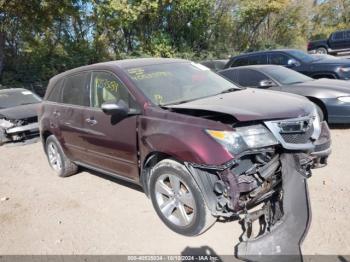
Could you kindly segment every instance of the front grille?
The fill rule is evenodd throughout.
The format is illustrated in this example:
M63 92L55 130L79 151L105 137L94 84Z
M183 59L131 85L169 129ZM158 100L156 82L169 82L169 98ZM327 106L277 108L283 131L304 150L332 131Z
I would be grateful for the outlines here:
M24 126L22 125L27 125L29 124L38 122L38 117L36 116L32 117L31 117L19 120L16 120L17 124L17 125Z
M310 139L314 131L314 127L312 125L306 132L294 133L281 133L281 135L283 139L286 143L295 144L304 144L310 142Z

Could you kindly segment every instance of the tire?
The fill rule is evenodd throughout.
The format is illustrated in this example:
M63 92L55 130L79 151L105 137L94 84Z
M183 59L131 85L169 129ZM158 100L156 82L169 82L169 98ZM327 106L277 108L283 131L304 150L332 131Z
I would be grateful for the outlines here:
M319 116L320 121L324 121L324 113L322 109L318 104L314 103L315 106L318 114Z
M318 48L316 50L317 55L318 54L328 54L328 52L326 48L322 47Z
M173 160L166 159L161 161L152 168L150 178L150 194L153 206L161 220L172 230L180 234L188 236L194 236L202 234L212 226L216 222L216 218L211 213L207 207L203 197L202 193L191 175L185 166Z
M54 135L50 135L47 139L45 143L45 152L47 156L50 165L53 170L61 177L67 177L77 173L78 169L78 166L68 159L64 153L60 144Z

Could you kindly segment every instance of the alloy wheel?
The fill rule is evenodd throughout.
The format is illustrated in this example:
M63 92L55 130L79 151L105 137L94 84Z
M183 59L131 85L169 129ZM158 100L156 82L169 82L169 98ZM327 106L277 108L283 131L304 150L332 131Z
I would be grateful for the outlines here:
M155 186L155 191L156 201L159 208L161 212L169 221L178 226L185 227L192 223L195 213L195 201L192 193L186 183L177 176L170 174L162 174L157 180Z
M59 154L57 146L53 143L49 143L48 148L48 155L49 161L51 165L54 170L60 172L62 169L62 160L60 154Z

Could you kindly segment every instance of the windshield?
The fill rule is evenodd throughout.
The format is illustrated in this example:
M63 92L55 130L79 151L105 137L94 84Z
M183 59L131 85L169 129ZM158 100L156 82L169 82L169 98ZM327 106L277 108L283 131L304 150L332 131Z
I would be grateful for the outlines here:
M313 79L309 77L297 72L293 70L291 70L281 66L275 66L271 67L267 67L262 69L263 71L273 78L278 82L283 85L288 85L292 84L308 82L308 81L312 81Z
M0 91L0 109L8 108L17 106L22 105L40 103L41 99L30 91L26 90L21 90L15 91L11 90L2 90L4 91Z
M230 92L241 89L222 77L212 72L206 67L202 65L194 63L185 63L178 63L160 64L126 69L127 73L139 89L154 103L158 105L163 105L174 104L198 99L218 94L224 91L230 90Z
M302 62L309 63L314 61L318 59L318 58L313 57L310 55L302 51L298 50L289 50L288 53L289 53L296 58L302 61Z

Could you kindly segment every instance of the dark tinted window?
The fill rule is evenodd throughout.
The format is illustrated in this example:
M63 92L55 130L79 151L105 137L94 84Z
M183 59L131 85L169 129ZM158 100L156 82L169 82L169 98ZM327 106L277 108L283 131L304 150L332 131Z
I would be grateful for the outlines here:
M249 61L247 57L243 57L245 58L239 58L233 62L233 65L232 63L231 67L235 67L249 65Z
M250 56L237 59L232 65L232 67L242 66L249 65L267 64L267 55L263 54L258 54L256 55L250 55Z
M49 101L56 102L60 102L61 98L60 94L62 89L63 80L62 78L58 80L52 88L50 93L48 95L47 100Z
M268 77L262 73L259 72L254 70L248 69L239 69L236 74L238 75L234 76L238 79L238 84L244 87L257 87L259 86L259 82L263 80L269 80L269 77Z
M103 103L107 101L113 101L117 102L122 99L126 104L128 104L130 108L136 108L136 102L129 93L127 89L118 78L116 78L113 74L106 72L92 72L91 91L91 106L93 107L100 108Z
M288 61L290 58L290 57L281 53L273 53L271 54L270 55L270 64L281 65L286 66L284 65L288 65Z
M343 40L344 36L344 32L336 32L335 34L334 32L332 39L337 41L338 40Z
M349 30L345 32L345 39L350 40L350 30Z
M87 77L88 73L80 73L65 78L62 97L62 102L66 104L69 104L83 106L89 106L88 87L87 81Z
M237 72L240 70L226 70L218 73L223 76L227 79L235 83L240 84L238 83Z

